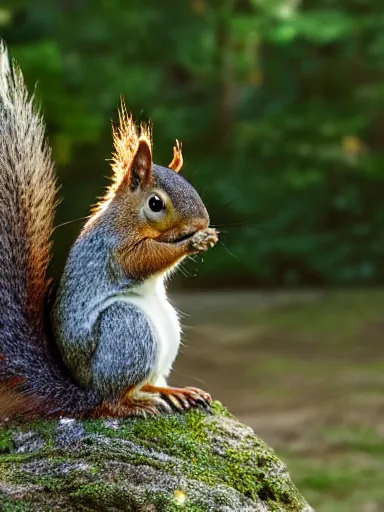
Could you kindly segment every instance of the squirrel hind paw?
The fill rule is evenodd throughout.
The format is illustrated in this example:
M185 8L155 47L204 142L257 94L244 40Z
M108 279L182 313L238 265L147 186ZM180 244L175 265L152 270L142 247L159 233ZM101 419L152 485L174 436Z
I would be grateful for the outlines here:
M182 388L183 395L194 408L203 409L206 411L211 412L212 403L212 399L210 394L198 388L192 387Z
M144 386L144 390L150 393L158 393L163 400L176 412L186 412L192 409L203 409L207 411L211 411L212 400L210 395L204 391L194 387L177 388L173 387L160 387L149 385Z

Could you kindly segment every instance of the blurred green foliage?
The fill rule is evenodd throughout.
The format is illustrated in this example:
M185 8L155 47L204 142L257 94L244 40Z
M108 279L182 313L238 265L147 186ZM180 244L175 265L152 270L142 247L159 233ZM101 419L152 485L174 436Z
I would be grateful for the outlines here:
M108 171L106 160L111 152L110 119L115 117L120 94L138 119L153 119L156 162L165 165L170 162L174 138L183 140L185 159L184 175L199 189L210 210L212 223L221 226L223 244L208 255L194 282L203 285L255 284L270 285L383 283L384 279L384 154L384 4L378 0L202 0L175 1L103 0L3 0L0 9L0 32L23 69L29 85L39 82L36 91L47 121L65 199L59 211L58 223L86 215L88 206L102 191ZM57 229L56 244L59 264L80 226L79 222Z

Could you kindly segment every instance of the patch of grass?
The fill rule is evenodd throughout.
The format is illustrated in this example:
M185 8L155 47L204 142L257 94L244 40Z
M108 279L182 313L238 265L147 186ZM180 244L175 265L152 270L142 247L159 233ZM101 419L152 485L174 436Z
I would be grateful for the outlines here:
M324 458L316 458L312 457L301 461L294 452L286 452L283 457L290 469L292 477L304 495L317 511L328 512L335 510L342 512L360 512L364 509L364 505L370 502L376 504L374 510L384 510L384 492L382 476L381 458L361 457L351 452L337 456L325 454Z
M318 512L360 512L366 509L376 511L384 510L384 489L382 476L384 456L384 433L376 426L369 423L368 418L365 425L348 424L344 425L325 425L320 429L308 441L308 447L297 450L293 446L290 450L289 444L281 445L278 453L287 464L291 475L295 483L306 498ZM317 441L321 446L313 446Z
M246 322L251 321L260 325L268 325L274 330L280 330L292 332L296 334L311 332L317 334L343 334L354 333L363 323L380 318L384 307L384 293L380 290L366 290L368 291L345 292L333 292L325 293L315 300L303 302L293 296L290 304L280 305L257 311L251 308L240 313L238 318Z
M352 426L354 427L345 428L341 427L329 428L324 432L324 439L328 446L339 450L343 448L350 453L359 452L376 456L384 459L384 433L381 435L378 434L376 429L370 426Z

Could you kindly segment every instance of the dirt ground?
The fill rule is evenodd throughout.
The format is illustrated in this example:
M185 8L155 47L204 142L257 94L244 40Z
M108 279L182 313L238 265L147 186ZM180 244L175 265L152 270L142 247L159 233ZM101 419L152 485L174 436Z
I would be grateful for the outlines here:
M384 511L384 343L384 290L360 290L360 291L281 293L195 293L173 295L173 302L182 313L185 345L175 367L173 382L180 385L195 385L210 391L213 397L222 401L239 419L253 427L257 434L270 444L287 464L295 482L317 511L332 512L356 511L369 512Z

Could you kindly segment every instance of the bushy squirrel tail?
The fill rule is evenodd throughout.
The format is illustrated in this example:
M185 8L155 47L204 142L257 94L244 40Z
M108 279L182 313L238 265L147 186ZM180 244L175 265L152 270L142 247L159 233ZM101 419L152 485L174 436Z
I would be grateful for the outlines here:
M46 275L51 255L53 220L57 202L57 189L50 149L45 139L45 127L40 113L36 110L33 97L28 94L21 71L15 63L10 62L5 44L0 41L0 359L0 418L19 416L23 417L52 416L63 414L86 416L100 403L99 397L90 390L86 390L77 385L64 366L55 348L45 316L45 306L49 285Z

